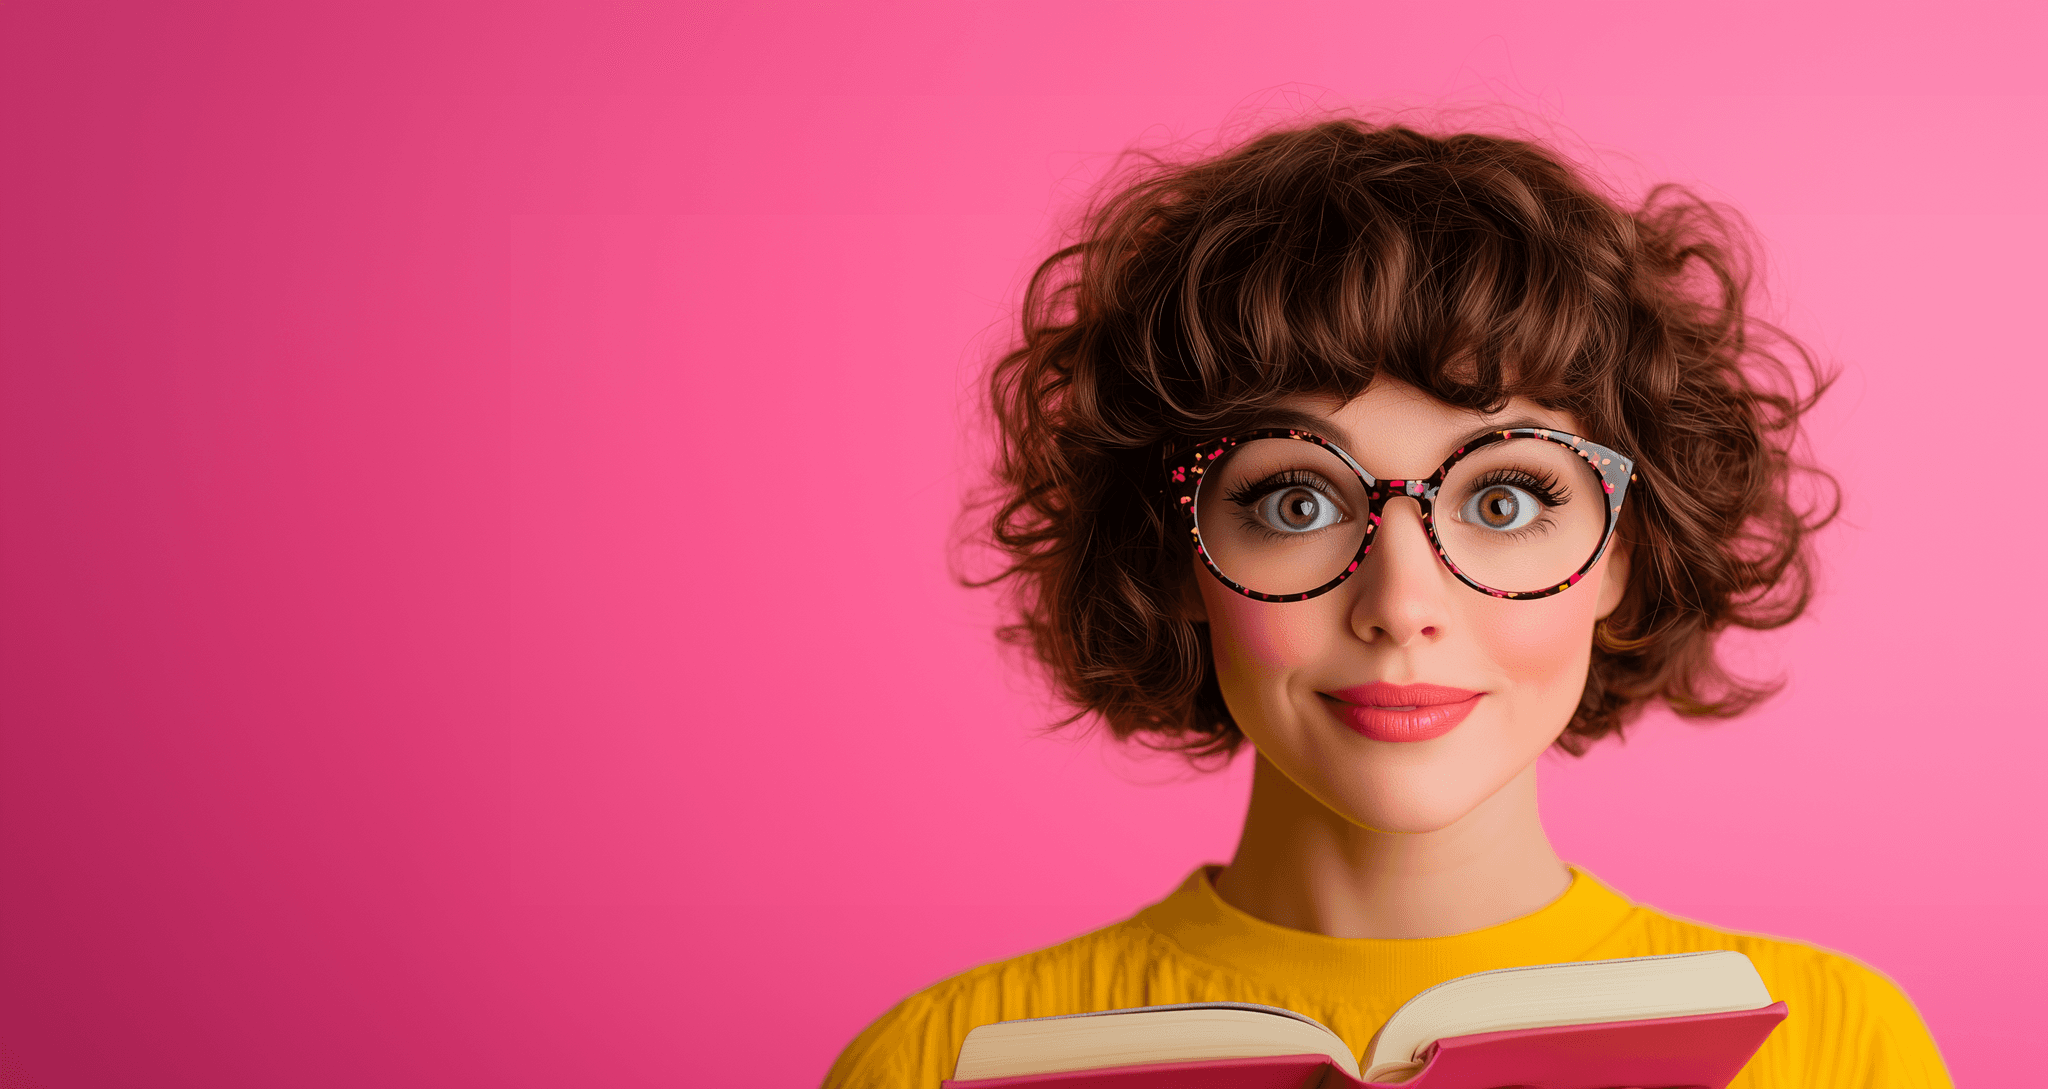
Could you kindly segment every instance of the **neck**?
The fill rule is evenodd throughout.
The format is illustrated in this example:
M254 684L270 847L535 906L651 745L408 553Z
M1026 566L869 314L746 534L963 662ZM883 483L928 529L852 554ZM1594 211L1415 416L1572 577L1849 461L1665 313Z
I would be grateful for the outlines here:
M1465 817L1442 829L1419 833L1387 833L1356 825L1306 793L1260 755L1256 763L1251 801L1235 858L1215 882L1218 894L1228 903L1256 917L1289 928L1343 938L1417 938L1446 936L1489 927L1537 910L1561 896L1570 885L1570 872L1551 846L1540 824L1534 763Z

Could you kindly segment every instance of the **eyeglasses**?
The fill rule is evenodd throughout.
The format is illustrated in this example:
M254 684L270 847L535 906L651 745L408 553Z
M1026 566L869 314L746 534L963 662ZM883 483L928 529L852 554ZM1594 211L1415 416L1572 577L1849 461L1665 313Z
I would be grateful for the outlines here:
M1614 532L1634 467L1633 459L1580 437L1549 429L1513 428L1486 433L1454 451L1432 476L1422 479L1377 480L1337 445L1309 431L1267 428L1204 443L1167 460L1165 493L1187 519L1197 553L1213 576L1239 594L1262 601L1301 601L1329 592L1356 572L1371 548L1387 502L1400 495L1415 499L1433 549L1449 571L1470 588L1498 598L1533 600L1568 590L1598 561Z

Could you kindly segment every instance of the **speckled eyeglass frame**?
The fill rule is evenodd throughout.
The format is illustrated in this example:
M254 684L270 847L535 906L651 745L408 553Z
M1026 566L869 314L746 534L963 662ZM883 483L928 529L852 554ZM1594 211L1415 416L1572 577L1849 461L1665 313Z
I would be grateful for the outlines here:
M1570 589L1598 562L1611 542L1634 471L1634 460L1616 451L1573 434L1551 429L1513 428L1491 431L1459 447L1427 478L1377 480L1340 446L1311 431L1271 427L1213 440L1178 452L1167 459L1164 493L1187 521L1197 555L1214 578L1241 595L1260 601L1286 602L1310 599L1331 591L1355 573L1371 549L1387 501L1400 495L1415 499L1420 507L1423 524L1438 560L1467 587L1492 597L1522 601L1552 596ZM1288 439L1316 444L1338 457L1357 475L1370 500L1360 546L1348 565L1327 583L1304 592L1275 595L1255 591L1236 582L1221 571L1203 546L1195 502L1205 468L1234 446L1259 439ZM1447 554L1436 530L1434 500L1452 468L1472 452L1506 440L1536 438L1565 448L1587 461L1601 479L1608 509L1601 537L1590 558L1575 572L1556 585L1530 591L1505 591L1484 585L1460 570Z

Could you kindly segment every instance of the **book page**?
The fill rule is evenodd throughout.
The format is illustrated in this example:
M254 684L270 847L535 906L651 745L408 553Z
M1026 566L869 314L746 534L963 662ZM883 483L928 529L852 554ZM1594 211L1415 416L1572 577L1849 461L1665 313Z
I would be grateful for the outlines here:
M1364 1062L1368 1075L1385 1064L1410 1064L1421 1050L1438 1039L1485 1032L1759 1009L1773 1001L1750 960L1738 951L1705 952L1503 969L1460 977L1421 992L1395 1012L1378 1035Z
M1137 1064L1290 1055L1321 1054L1355 1078L1359 1067L1342 1040L1320 1024L1290 1011L1232 1004L1198 1004L1002 1022L974 1028L963 1043L952 1079L961 1080L1060 1072Z

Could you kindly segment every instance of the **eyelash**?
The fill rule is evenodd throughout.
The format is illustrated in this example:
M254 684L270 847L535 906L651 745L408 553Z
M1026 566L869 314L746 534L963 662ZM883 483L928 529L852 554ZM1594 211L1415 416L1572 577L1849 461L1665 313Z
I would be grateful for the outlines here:
M1239 506L1250 506L1257 500L1274 491L1290 487L1307 487L1327 496L1332 489L1328 481L1317 474L1298 470L1287 470L1267 477L1259 481L1241 484L1225 495L1227 500Z
M1560 506L1570 501L1571 495L1569 488L1562 488L1555 476L1547 473L1541 476L1520 469L1491 470L1476 483L1481 488L1501 484L1521 487L1531 492L1548 507Z
M1488 472L1476 483L1481 488L1501 484L1517 486L1527 489L1548 506L1559 506L1569 502L1571 495L1569 488L1562 488L1554 475L1546 473L1540 476L1522 469L1502 469ZM1225 496L1229 501L1240 506L1248 506L1273 491L1288 487L1309 487L1328 495L1329 484L1319 475L1299 470L1287 470L1254 482L1242 483Z

